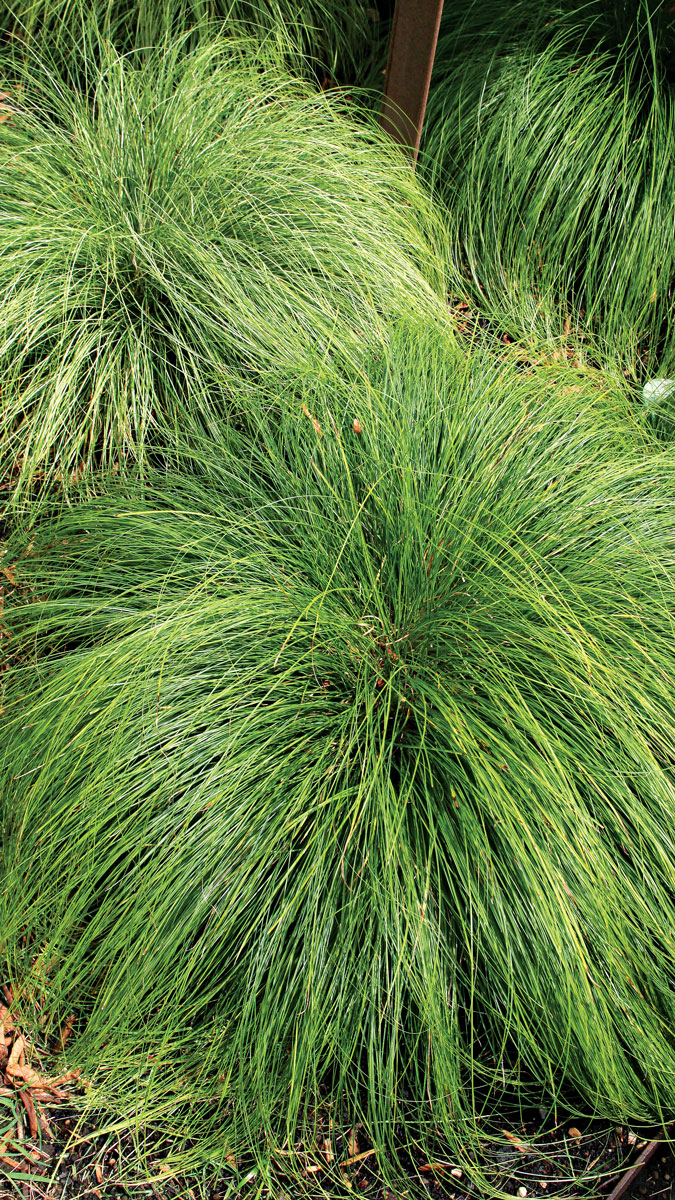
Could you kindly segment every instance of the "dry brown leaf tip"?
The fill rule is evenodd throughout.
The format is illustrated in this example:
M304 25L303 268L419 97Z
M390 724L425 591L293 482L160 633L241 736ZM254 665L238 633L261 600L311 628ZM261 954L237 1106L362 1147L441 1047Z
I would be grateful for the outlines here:
M504 1129L502 1132L509 1142L517 1148L522 1154L526 1154L530 1151L531 1147L514 1134L509 1131Z
M322 430L319 421L312 415L305 402L303 400L302 407L302 412L311 421L316 433L320 436L322 436Z
M24 1088L19 1090L19 1096L26 1110L29 1124L30 1135L34 1140L38 1135L38 1121L34 1103L29 1090Z
M24 1038L19 1034L14 1040L6 1069L8 1074L12 1073L24 1065Z
M360 1148L358 1139L358 1135L355 1129L352 1128L349 1133L347 1141L347 1153L349 1158L352 1158L358 1155Z
M63 1050L72 1031L75 1020L75 1014L70 1014L61 1027L58 1040L59 1049Z

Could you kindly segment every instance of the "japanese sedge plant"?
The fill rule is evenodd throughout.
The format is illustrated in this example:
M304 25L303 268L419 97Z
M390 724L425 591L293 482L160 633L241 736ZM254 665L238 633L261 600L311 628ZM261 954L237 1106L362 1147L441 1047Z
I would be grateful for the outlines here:
M193 1157L254 1152L269 1173L278 1154L285 1172L303 1171L318 1141L360 1123L393 1181L399 1152L413 1145L430 1156L438 1145L475 1176L491 1112L512 1102L550 1104L564 1085L611 1120L668 1121L675 1114L675 901L673 724L675 571L673 456L642 451L606 396L573 394L476 355L469 366L422 334L399 341L361 385L287 396L256 412L256 438L231 426L207 443L193 474L149 476L137 492L119 484L38 524L14 572L34 600L10 606L7 617L16 655L38 663L10 671L0 736L5 895L0 941L24 1020L38 1011L45 1035L70 1013L78 1018L67 1054L90 1078L92 1102L110 1104L115 1122L153 1121L189 1139ZM340 1194L322 1154L324 1194Z
M675 110L673 89L675 20L663 5L643 2L613 6L560 4L546 21L541 6L517 5L511 33L507 15L471 8L456 32L450 24L439 46L425 130L428 166L447 202L454 236L456 277L499 328L519 337L526 332L558 335L564 329L593 337L599 358L621 364L636 375L657 369L667 373L675 363L675 323L672 296L675 273L675 220L673 213Z
M441 225L401 152L366 118L352 119L340 97L321 94L283 72L271 53L247 41L215 40L189 53L180 39L148 59L109 54L90 102L46 71L30 73L0 134L0 477L13 474L12 502L92 465L146 457L148 442L161 430L165 445L179 431L184 437L205 411L223 413L240 377L318 377L330 369L355 370L391 319L423 314L434 323L445 322Z
M188 33L194 40L218 27L223 31L246 32L259 39L280 38L287 55L305 71L313 65L315 71L323 71L342 81L355 82L381 40L385 23L379 24L377 8L363 0L227 0L141 0L137 2L109 0L8 0L0 17L0 36L14 53L49 53L66 73L73 68L73 55L81 54L88 43L96 45L101 38L109 40L122 53L154 46L170 37Z

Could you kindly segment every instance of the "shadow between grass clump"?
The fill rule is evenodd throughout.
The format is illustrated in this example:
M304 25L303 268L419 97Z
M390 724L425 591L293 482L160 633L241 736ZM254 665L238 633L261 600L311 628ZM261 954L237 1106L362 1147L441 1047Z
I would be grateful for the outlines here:
M262 1166L277 1152L300 1174L299 1148L316 1143L320 1111L344 1130L356 1120L376 1149L386 1179L395 1180L402 1140L431 1155L439 1140L474 1179L484 1123L506 1104L551 1104L563 1084L603 1118L659 1124L675 1109L673 779L673 458L667 453L637 454L633 436L598 395L584 400L476 355L472 367L423 335L402 338L362 383L252 409L253 431L222 430L190 477L148 477L144 491L119 486L39 524L17 569L35 598L6 614L15 644L38 664L11 672L1 735L5 894L14 897L0 936L17 995L31 996L45 1028L76 1010L79 1024L68 1051L121 1121L168 1120L206 1157L255 1148Z
M417 315L437 324L446 321L441 246L444 235L427 196L398 150L370 121L353 119L339 95L322 95L284 71L269 48L224 37L189 52L181 39L146 57L109 55L95 70L93 98L84 97L42 67L26 71L24 92L16 91L10 118L0 129L0 477L11 481L9 505L16 507L55 484L67 489L82 472L136 461L143 466L153 440L169 449L209 418L221 419L240 380L282 377L287 381L358 370L391 319Z

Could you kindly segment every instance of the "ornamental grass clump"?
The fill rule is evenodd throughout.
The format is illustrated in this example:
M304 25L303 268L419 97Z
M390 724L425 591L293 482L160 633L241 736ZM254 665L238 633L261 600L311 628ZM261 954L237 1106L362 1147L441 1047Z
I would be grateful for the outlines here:
M313 1163L327 1189L338 1135L358 1125L391 1180L401 1151L442 1152L474 1174L493 1108L554 1103L562 1086L609 1119L658 1122L675 1116L674 622L675 560L673 455L639 454L601 394L583 398L477 356L470 369L423 335L400 343L361 384L258 410L256 437L228 428L192 475L148 477L137 493L122 484L38 524L14 570L25 595L5 614L19 665L9 673L0 741L5 896L0 941L25 1021L38 1012L44 1037L74 1014L67 1054L122 1123L148 1119L222 1162L247 1150L293 1174Z
M435 324L445 320L441 232L426 194L397 148L366 119L354 120L338 95L322 95L286 73L253 43L221 39L189 52L180 40L147 60L110 54L90 101L43 70L15 90L10 119L0 126L0 477L12 476L12 503L96 465L146 458L149 441L160 435L166 447L227 410L241 379L320 377L334 368L357 369L390 320L422 315Z
M648 371L668 374L675 362L675 212L672 201L675 184L675 18L663 4L641 2L617 5L565 3L545 12L541 5L494 6L472 5L455 28L451 7L445 32L440 40L425 127L427 165L447 203L454 239L456 273L482 310L509 334L577 332L593 339L598 358L620 364L636 376Z

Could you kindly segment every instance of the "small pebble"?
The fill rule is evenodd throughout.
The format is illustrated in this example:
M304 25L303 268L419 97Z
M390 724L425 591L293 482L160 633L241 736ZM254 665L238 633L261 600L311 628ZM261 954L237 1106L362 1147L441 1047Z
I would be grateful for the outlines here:
M517 1191L517 1195L520 1197L527 1197L528 1193L527 1194L527 1190L524 1186L520 1186Z
M462 1171L459 1167L455 1167L451 1169L451 1175L456 1178L462 1178Z

